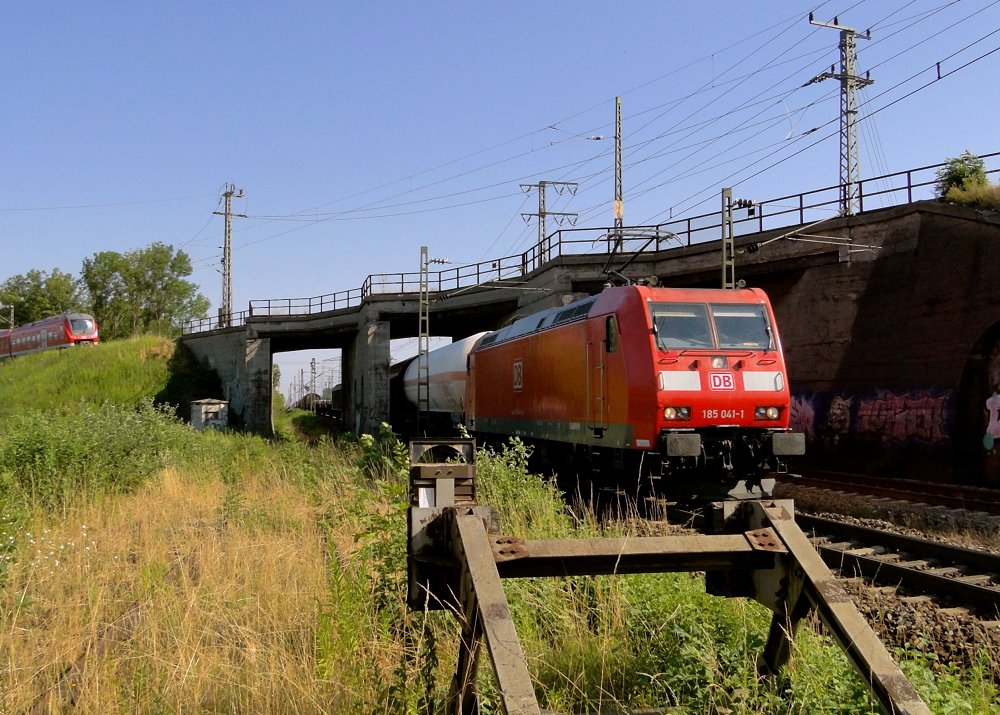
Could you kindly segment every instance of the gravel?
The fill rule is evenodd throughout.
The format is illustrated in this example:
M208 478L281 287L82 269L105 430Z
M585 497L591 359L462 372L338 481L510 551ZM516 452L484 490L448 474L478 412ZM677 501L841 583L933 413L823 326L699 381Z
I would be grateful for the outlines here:
M963 669L970 667L984 652L988 657L994 682L1000 683L1000 624L997 614L974 614L963 608L953 608L925 596L908 594L893 588L871 586L858 579L843 579L844 585L862 613L889 648L905 648L934 656L938 669L953 664ZM794 499L796 513L807 513L871 527L1000 553L1000 518L984 513L950 509L894 500L780 484L775 487L775 497Z

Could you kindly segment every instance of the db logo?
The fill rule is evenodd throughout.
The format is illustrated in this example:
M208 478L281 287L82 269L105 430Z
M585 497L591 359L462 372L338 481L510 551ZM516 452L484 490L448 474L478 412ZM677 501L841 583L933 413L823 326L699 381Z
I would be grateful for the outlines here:
M710 373L710 388L713 390L735 390L735 381L733 373Z
M513 387L514 391L522 391L523 387L523 361L519 359L513 362Z

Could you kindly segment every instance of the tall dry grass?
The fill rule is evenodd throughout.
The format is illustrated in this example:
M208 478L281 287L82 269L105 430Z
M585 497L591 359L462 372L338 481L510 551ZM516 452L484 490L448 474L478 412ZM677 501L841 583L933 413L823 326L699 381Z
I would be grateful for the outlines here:
M171 468L159 480L137 493L81 507L59 521L40 519L19 538L21 559L8 566L8 585L0 594L1 712L49 711L71 701L79 713L138 712L328 712L336 709L335 688L316 676L315 623L327 589L324 536L316 526L316 507L302 490L280 480L251 476L239 488L252 499L242 508L233 508L232 487L218 480L193 482Z

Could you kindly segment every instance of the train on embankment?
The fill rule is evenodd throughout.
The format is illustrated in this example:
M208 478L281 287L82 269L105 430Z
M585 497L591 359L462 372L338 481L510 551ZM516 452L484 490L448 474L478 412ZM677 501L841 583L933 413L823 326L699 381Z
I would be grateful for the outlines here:
M786 470L786 459L804 451L804 436L789 429L790 393L780 340L769 300L760 289L688 289L632 285L606 288L597 295L520 318L500 330L471 336L428 353L426 406L430 411L461 423L482 442L502 441L515 436L529 443L545 465L556 465L561 476L568 472L583 488L602 487L610 479L626 491L680 497L722 496L736 492L762 496L767 475ZM401 380L409 401L419 403L419 360L408 365Z
M67 312L10 329L0 329L0 359L19 356L48 350L69 348L78 345L93 345L99 343L99 331L95 320L91 315L75 312Z

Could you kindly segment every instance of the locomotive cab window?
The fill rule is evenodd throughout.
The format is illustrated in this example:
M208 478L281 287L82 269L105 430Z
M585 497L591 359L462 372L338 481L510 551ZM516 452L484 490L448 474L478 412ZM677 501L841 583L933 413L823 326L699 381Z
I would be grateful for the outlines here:
M706 306L702 304L660 303L651 303L650 306L658 349L710 348L714 346Z
M737 349L774 350L773 334L764 306L751 304L719 304L651 303L650 307L658 349Z
M71 327L74 333L82 333L84 334L93 332L94 328L94 324L92 320L84 319L75 319L77 318L71 320Z
M613 353L617 351L619 336L617 322L615 316L612 315L607 317L606 322L606 339L605 344L607 353Z
M763 350L772 349L771 330L763 305L712 304L711 309L718 337L719 348L739 349L744 348Z

